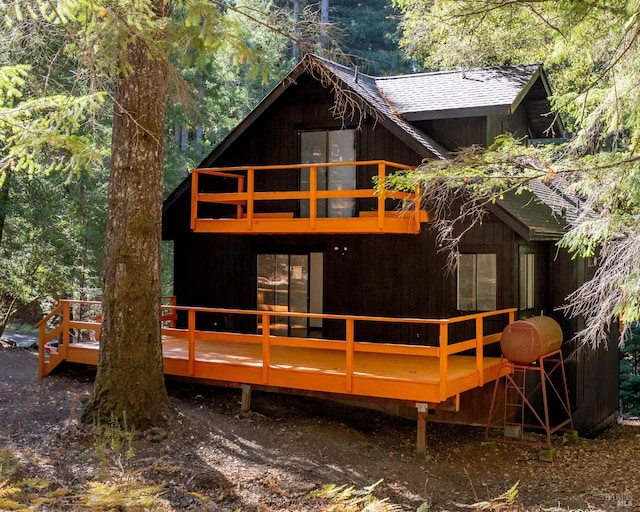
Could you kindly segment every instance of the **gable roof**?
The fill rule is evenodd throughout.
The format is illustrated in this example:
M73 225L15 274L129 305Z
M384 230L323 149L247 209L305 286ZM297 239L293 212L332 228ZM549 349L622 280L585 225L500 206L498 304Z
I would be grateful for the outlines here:
M448 159L448 151L426 134L403 119L397 116L379 93L374 78L358 73L353 69L314 55L306 55L301 61L227 136L197 167L213 167L217 159L282 95L305 73L315 74L322 81L322 74L327 73L335 80L367 105L378 122L398 137L423 158L434 157L443 160ZM190 181L188 176L163 202L163 211L167 210L190 186ZM321 69L313 69L319 65Z
M415 74L391 77L374 77L360 73L354 69L315 55L306 55L301 61L219 145L201 162L201 167L211 166L220 155L304 73L318 74L321 81L324 73L328 73L332 78L366 104L380 123L401 139L421 156L448 160L448 151L424 132L409 122L418 120L513 112L539 78L549 96L550 89L540 65L494 67L481 69Z
M493 67L460 71L449 71L380 78L376 78L376 84L381 93L393 107L397 114L410 121L450 118L494 114L510 114L514 112L522 100L540 77L548 96L550 92L548 85L539 65Z

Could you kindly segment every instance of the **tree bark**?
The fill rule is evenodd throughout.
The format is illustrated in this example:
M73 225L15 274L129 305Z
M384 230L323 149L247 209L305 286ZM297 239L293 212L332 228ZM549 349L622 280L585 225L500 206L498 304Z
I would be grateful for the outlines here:
M134 39L128 43L123 56L130 68L129 72L118 77L115 86L115 102L112 131L112 144L102 301L103 313L99 363L94 389L83 413L83 420L89 422L97 418L108 419L125 415L129 426L140 428L165 423L169 409L163 369L160 323L161 286L160 282L162 181L163 177L164 129L167 87L167 65L164 55L153 55L158 46L151 49L142 39ZM154 0L158 15L162 16L163 0Z
M320 45L320 54L323 56L324 50L328 50L328 46L329 46L327 33L329 21L329 0L321 0L321 6Z
M0 246L2 243L5 222L9 206L10 192L10 187L12 176L12 171L9 169L5 169L5 177L4 181L0 187Z

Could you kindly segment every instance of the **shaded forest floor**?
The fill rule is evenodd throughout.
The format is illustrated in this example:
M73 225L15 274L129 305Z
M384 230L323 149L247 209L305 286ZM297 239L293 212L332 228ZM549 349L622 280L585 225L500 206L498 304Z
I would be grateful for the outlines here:
M520 481L515 505L499 510L587 510L624 511L640 509L640 427L616 425L597 438L566 446L557 438L557 459L552 463L539 461L535 448L500 445L492 452L480 447L484 429L430 423L428 434L429 454L425 460L415 457L415 423L372 411L351 408L323 400L253 392L251 414L239 416L240 390L168 382L171 405L177 413L172 429L135 435L131 442L105 425L96 436L92 427L79 425L76 418L92 387L93 374L80 366L67 366L44 379L37 378L37 353L16 348L0 348L0 511L10 502L31 510L118 510L293 511L330 510L328 500L309 497L308 493L327 484L348 485L360 489L382 480L372 494L407 511L465 510L464 506L498 497Z

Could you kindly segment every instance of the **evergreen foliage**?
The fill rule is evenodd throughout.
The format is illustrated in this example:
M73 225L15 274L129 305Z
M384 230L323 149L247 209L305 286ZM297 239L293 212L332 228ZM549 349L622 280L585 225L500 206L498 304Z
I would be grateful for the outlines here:
M479 222L488 204L499 199L505 190L518 191L538 183L560 188L575 205L569 213L570 228L561 243L578 257L597 257L600 264L595 276L567 298L567 308L572 315L583 315L587 324L579 337L595 346L607 343L610 324L618 316L626 327L640 320L640 215L638 142L640 138L640 89L636 86L640 65L640 1L600 0L595 2L520 0L472 0L434 2L415 0L395 0L405 13L403 45L425 66L463 67L540 61L545 64L555 91L552 101L556 115L560 115L572 134L569 144L555 149L527 147L526 141L501 141L490 151L465 150L449 163L427 162L412 179L421 183L427 200L454 196L464 198L466 204L457 221ZM451 223L444 220L438 224L444 245L455 252L460 236Z
M390 0L373 0L369 1L347 0L333 0L330 20L336 24L337 37L342 49L364 73L375 76L383 76L396 75L411 72L411 63L404 58L399 46L399 26L401 19L399 10L392 6Z
M48 5L17 0L0 2L0 25L3 36L0 42L0 273L0 330L21 307L44 299L78 292L82 295L87 288L97 286L101 270L103 239L104 188L99 187L107 179L102 171L106 153L103 135L105 131L105 108L108 104L108 91L96 88L73 52L68 51L67 34Z
M103 74L115 68L113 40L103 42L93 30L113 29L115 11L121 8L106 2L79 16L77 6L62 4L61 20L46 2L41 6L17 0L0 2L2 34L0 61L0 210L0 276L0 325L9 320L19 307L47 296L56 297L74 295L78 298L99 298L105 231L110 136L111 80ZM171 15L175 30L171 54L176 67L173 93L169 101L165 194L174 188L212 147L219 142L288 69L291 63L282 57L285 36L269 30L270 3L256 0L247 0L235 3L236 11L208 5L198 12L232 19L236 32L231 31L222 38L218 32L203 36L192 12L184 6ZM259 48L265 65L250 66L243 54L255 47ZM83 31L89 39L69 35L65 23L88 24ZM251 23L240 14L243 9L266 24ZM185 145L175 139L177 128L189 134ZM39 268L48 270L33 273L28 261L40 261ZM44 190L34 201L28 188ZM92 52L101 52L99 56L87 52L90 43Z
M97 232L103 235L108 181L110 201L106 242L105 309L101 359L95 391L84 412L104 417L130 412L134 427L161 420L165 408L162 393L148 393L153 360L143 350L159 339L146 323L157 324L157 315L151 305L159 306L153 276L159 273L154 261L136 273L127 262L138 264L154 252L154 237L130 243L139 233L157 232L159 203L144 202L143 195L159 186L153 155L163 155L163 131L156 121L164 122L165 77L169 86L169 101L172 106L166 136L181 147L180 164L195 162L245 114L292 63L282 57L287 29L272 19L271 3L253 0L230 3L199 0L167 4L152 1L130 2L64 0L60 2L9 0L0 2L4 28L13 35L7 41L7 63L0 76L3 91L0 118L3 141L2 223L6 236L0 248L8 253L11 264L2 268L7 299L25 301L41 294L65 295L80 282L86 287L100 272L100 251L92 251ZM116 323L120 310L136 311L134 322L142 334ZM157 81L137 90L129 85L160 68ZM106 290L134 290L126 304L115 295L110 302ZM170 165L181 170L168 176L167 187L173 187L184 174L183 165ZM43 53L19 51L35 29L34 45ZM104 368L119 368L121 379L108 374ZM156 84L160 92L155 98L146 95ZM131 124L136 128L123 136L122 125ZM120 280L128 271L138 282ZM113 124L104 112L115 109ZM111 165L111 180L107 181L106 166ZM149 103L163 105L154 110ZM111 157L103 150L111 146Z
M326 2L328 6L328 24L322 29L326 34L323 47L311 45L306 48L317 54L331 55L335 60L343 60L350 65L357 66L364 73L375 76L384 76L402 74L411 71L412 63L404 57L399 46L401 11L392 5L392 0L325 0L321 3L317 0L275 0L274 3L282 9L289 12L295 24L295 29L300 38L308 42L320 40L316 32L319 27L321 4Z
M243 27L243 46L245 52L260 49L260 66L250 65L244 53L239 53L235 40L225 38L215 52L200 47L179 51L175 48L171 57L186 87L179 96L171 97L168 103L164 192L166 197L178 184L257 104L294 65L294 61L286 57L288 50L288 40L281 32L270 30L266 24L272 23L274 9L270 3L257 0L242 0L235 3L235 9L227 12L224 17ZM243 12L249 12L255 20L243 18Z

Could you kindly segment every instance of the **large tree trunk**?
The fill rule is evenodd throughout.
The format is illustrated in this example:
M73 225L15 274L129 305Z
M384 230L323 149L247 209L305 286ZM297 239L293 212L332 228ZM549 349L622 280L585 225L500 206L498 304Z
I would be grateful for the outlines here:
M126 76L120 76L115 85L115 103L112 133L112 145L103 293L103 326L101 334L100 357L94 390L84 410L83 419L89 423L96 417L105 418L126 416L129 425L139 428L164 422L169 408L163 371L160 324L161 287L160 282L161 236L160 232L163 170L163 133L167 86L166 62L161 58L154 58L153 52L141 39L135 39L127 45L125 58L131 70ZM162 9L163 0L156 0L157 9Z

